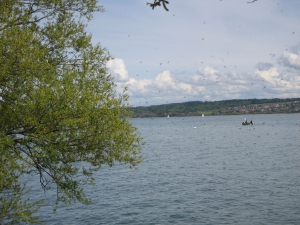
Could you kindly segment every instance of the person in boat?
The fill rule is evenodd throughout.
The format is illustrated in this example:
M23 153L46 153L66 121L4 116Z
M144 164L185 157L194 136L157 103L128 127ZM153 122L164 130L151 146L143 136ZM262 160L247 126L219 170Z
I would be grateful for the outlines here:
M251 125L253 125L252 119L250 122Z

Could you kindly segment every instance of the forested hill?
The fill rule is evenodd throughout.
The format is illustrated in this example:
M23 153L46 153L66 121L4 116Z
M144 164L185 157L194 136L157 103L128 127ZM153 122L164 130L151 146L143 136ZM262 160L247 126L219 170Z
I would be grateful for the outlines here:
M250 114L280 113L300 113L300 98L291 98L283 99L275 98L273 99L236 99L232 100L212 101L196 101L180 103L175 103L159 105L133 107L129 109L133 111L133 117L165 117L169 115L170 117L179 116L201 116L203 113L205 116L212 115L227 115Z

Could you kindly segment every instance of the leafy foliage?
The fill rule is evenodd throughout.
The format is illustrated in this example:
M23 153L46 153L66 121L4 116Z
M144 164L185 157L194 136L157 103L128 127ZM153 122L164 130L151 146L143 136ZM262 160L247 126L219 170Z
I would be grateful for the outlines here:
M154 0L154 2L152 3L147 3L147 5L151 5L149 6L153 9L158 6L161 6L161 2L163 6L166 11L170 11L169 10L166 6L166 4L169 4L169 2L165 0Z
M96 4L97 0L2 0L0 4L0 109L0 162L0 206L2 210L0 216L0 222L7 220L11 221L36 222L32 215L41 202L31 203L21 200L23 195L27 192L24 185L20 184L19 177L26 173L37 173L40 178L41 186L46 190L54 183L57 187L57 200L67 203L78 201L85 203L89 202L83 191L83 184L94 183L93 173L101 168L104 163L112 166L116 163L127 163L131 166L135 166L142 161L141 150L141 138L136 128L132 126L129 120L131 114L127 111L128 105L128 96L125 89L123 94L116 95L114 80L107 71L105 65L111 57L108 52L99 45L93 46L91 42L91 36L85 32L86 23L92 18L92 13L104 10Z

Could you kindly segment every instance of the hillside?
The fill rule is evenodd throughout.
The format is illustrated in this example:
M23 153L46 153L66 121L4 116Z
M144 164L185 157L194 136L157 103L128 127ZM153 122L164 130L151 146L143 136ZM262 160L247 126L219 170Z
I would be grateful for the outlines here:
M129 109L133 111L133 117L165 117L169 115L170 117L191 116L201 116L202 114L209 115L234 115L245 114L288 113L300 113L300 98L291 98L283 99L275 98L273 99L239 99L216 101L198 101L179 103L175 103L159 105L149 106L145 106L133 107Z

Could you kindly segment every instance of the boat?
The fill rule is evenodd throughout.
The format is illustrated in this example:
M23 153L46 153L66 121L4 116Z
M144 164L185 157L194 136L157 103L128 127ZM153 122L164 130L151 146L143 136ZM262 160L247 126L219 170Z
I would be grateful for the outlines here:
M254 125L253 122L242 122L242 125Z
M242 122L242 125L254 125L251 119L250 123L249 121L248 123L246 117L244 122Z
M204 117L204 114L202 114L202 117Z
M169 115L166 116L169 118Z

